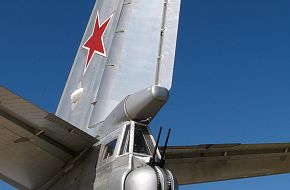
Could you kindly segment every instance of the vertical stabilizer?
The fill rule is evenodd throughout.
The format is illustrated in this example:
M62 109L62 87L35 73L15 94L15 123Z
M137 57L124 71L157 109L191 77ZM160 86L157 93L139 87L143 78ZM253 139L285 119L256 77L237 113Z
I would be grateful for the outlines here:
M57 115L92 135L96 135L95 133L97 124L102 122L121 101L127 96L153 85L159 85L170 89L172 77L178 22L179 14L180 0L97 0L87 28L79 49L72 69L57 111Z
M111 45L116 29L122 8L123 0L97 0L93 10L82 40L75 59L67 82L62 96L57 110L56 115L62 118L83 130L90 133L87 129L94 104L94 98L98 91L111 47Z

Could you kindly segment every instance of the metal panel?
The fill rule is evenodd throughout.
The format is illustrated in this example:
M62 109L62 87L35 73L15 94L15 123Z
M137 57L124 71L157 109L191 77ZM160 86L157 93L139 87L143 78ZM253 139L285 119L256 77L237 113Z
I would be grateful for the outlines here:
M30 189L34 189L44 183L51 178L67 164L73 157L67 153L56 148L40 139L6 119L0 116L0 121L2 128L0 131L0 174L2 179L18 188L23 189L23 187Z
M48 138L65 147L68 147L72 152L77 154L84 149L94 144L98 140L54 115L46 112L35 106L9 91L2 87L0 87L0 114L9 120L11 120L15 123L20 127L24 128L40 138Z
M176 44L178 27L179 16L180 8L180 0L165 0L164 15L164 25L162 26L163 32L161 37L160 46L160 53L158 61L159 61L157 67L156 79L155 84L157 84L165 87L170 90L172 83L172 79L174 64Z
M55 176L71 161L84 151L94 144L97 140L89 135L57 117L42 110L26 101L2 87L0 87L0 160L0 178L20 189L34 189L40 186Z
M223 180L243 178L277 174L290 172L290 154L288 151L290 143L285 143L283 144L254 144L242 145L238 144L210 145L172 147L168 147L166 154L166 162L165 167L171 171L177 178L179 184L189 184Z
M163 72L161 77L166 79L162 80L162 85L166 85L165 87L170 87L169 82L171 83L172 72L174 56L176 35L179 11L179 1L173 0L170 8L164 13L165 6L167 5L164 0L131 0L124 3L117 30L113 40L111 49L108 60L97 97L95 106L90 123L90 127L103 121L117 105L121 101L130 94L133 94L139 91L155 84L156 82L157 65L160 64L158 60L161 40L162 27L162 23L168 24L168 29L165 33L163 44L164 48L160 53L164 55L164 61L168 62L167 65L169 70L165 72L166 66L164 62L162 68ZM166 15L168 20L164 19Z
M123 0L96 0L96 2L82 40L77 53L67 82L58 107L57 110L56 115L60 117L69 122L75 126L90 134L94 133L92 129L87 128L92 111L93 107L93 103L101 82L106 63L108 58L100 55L94 55L91 62L86 70L85 75L84 72L87 55L87 50L82 47L92 34L98 12L100 19L100 23L102 23L109 17L114 13L114 15L103 36L104 44L107 54L109 53L113 37L115 33L122 7ZM82 87L84 91L81 97L77 103L72 103L71 98L72 93Z

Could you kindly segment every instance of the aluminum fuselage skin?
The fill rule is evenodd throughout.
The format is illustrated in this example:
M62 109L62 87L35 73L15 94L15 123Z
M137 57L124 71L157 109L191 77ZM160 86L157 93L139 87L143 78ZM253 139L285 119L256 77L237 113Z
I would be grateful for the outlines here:
M75 164L75 166L62 177L53 185L49 189L53 190L58 189L83 190L142 190L157 190L168 189L166 184L170 183L174 186L174 180L172 174L167 170L157 167L152 167L148 165L151 154L147 155L134 152L134 130L139 129L144 131L144 136L150 152L153 152L155 143L152 135L147 125L140 124L132 121L122 123L116 130L115 130L101 139L79 160ZM106 152L106 145L116 139L117 140L113 155L107 158L103 158ZM128 138L129 145L127 153L122 154L122 144L126 139L129 134L129 140ZM170 190L176 189L173 186Z

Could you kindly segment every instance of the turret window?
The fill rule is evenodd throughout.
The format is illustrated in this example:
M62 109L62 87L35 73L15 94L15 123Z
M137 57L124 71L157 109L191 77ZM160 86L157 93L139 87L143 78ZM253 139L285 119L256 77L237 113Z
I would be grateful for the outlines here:
M136 154L137 153L143 154L150 155L150 152L146 143L145 138L143 134L143 131L139 129L136 128L135 130L134 137L134 146L133 150Z
M115 139L113 140L106 145L105 144L104 151L103 160L104 160L110 157L114 154L115 146L116 148L117 139Z

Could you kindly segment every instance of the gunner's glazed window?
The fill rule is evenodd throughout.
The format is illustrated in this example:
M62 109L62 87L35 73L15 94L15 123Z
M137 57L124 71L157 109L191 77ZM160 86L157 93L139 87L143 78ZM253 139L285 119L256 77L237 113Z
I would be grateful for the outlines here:
M148 147L142 130L137 128L136 127L134 134L134 143L133 152L147 155L150 155L150 152Z
M104 160L110 157L114 154L114 151L116 147L117 141L117 139L115 139L113 140L107 144L105 145L104 149L103 160Z

